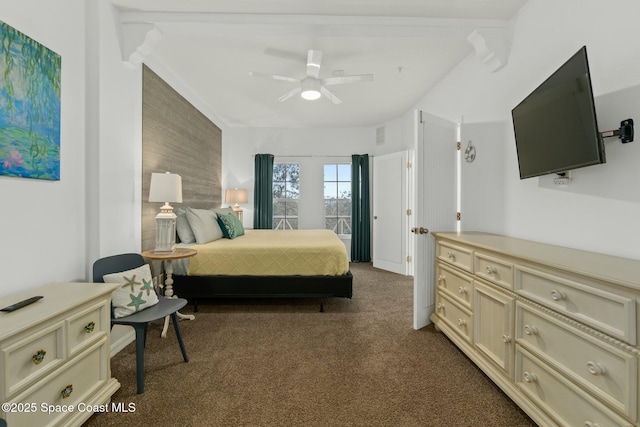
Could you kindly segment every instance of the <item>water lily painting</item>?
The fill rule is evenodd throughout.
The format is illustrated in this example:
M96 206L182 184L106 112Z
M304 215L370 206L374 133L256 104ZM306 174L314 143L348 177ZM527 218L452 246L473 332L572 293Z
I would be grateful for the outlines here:
M60 180L60 126L61 56L10 26L0 21L0 175L51 180Z

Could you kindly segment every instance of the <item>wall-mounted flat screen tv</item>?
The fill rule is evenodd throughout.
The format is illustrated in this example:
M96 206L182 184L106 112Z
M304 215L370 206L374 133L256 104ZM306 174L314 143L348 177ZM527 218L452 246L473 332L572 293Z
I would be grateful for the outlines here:
M583 47L519 104L512 111L520 178L523 179L553 173L559 173L574 169L606 162L603 139L598 129L588 62L586 47Z

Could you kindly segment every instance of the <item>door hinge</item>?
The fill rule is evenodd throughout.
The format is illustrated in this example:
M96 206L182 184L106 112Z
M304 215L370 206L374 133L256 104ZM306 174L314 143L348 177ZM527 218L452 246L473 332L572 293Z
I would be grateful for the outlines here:
M408 215L406 216L410 216L412 215L412 211L411 209L407 209L406 214Z
M409 254L409 256L407 256L407 262L412 262L412 258Z
M457 140L456 147L458 151L461 150L461 143L462 142L458 141Z
M411 169L412 165L412 164L411 162L407 162L406 167L408 168L406 169Z
M461 213L459 212L457 212L456 217L457 221L460 221L461 219Z

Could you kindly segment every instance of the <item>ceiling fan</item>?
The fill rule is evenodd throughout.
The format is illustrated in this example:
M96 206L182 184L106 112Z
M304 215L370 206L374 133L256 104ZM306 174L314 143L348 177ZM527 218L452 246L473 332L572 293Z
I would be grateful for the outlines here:
M306 76L302 79L293 77L256 72L249 72L249 75L259 77L287 82L298 83L299 86L279 97L278 101L283 102L299 93L303 99L310 100L315 100L319 98L323 95L328 98L335 104L339 104L343 102L332 92L325 87L328 86L371 81L373 80L373 74L368 74L341 76L337 76L322 78L319 77L321 64L323 53L319 50L308 50L306 70Z

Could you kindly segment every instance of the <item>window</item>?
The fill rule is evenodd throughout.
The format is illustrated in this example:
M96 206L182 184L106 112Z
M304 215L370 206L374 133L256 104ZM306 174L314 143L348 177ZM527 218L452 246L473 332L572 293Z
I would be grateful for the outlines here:
M332 230L339 235L351 235L351 164L324 164L324 218L325 228Z
M298 212L300 164L294 163L275 163L273 169L273 229L298 229Z

